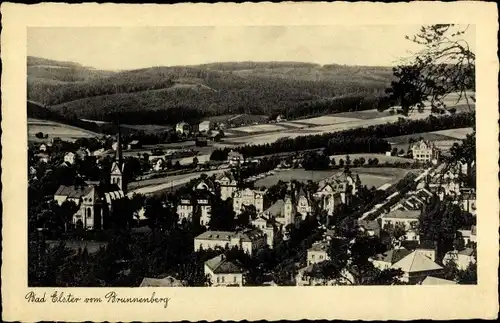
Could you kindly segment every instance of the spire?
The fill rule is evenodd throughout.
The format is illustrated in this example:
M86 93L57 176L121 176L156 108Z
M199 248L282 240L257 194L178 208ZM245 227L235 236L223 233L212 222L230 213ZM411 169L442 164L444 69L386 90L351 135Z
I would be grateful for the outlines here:
M120 123L118 119L117 124L117 144L115 160L118 164L121 169L121 167L123 158L122 155L122 149L121 136L121 132Z

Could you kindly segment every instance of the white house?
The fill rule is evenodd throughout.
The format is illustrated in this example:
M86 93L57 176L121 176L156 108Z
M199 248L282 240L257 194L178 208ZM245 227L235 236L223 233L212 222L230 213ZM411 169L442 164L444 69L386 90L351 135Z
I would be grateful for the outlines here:
M73 152L69 152L64 155L64 162L70 164L74 164L75 162L75 154Z
M237 191L237 182L232 173L230 172L225 172L217 177L215 181L219 185L221 198L224 201L228 199L228 198L232 198L234 193Z
M311 265L313 264L322 262L330 259L328 255L328 249L329 243L327 242L317 242L312 245L307 251L307 265Z
M278 231L277 227L276 222L271 219L266 218L262 216L258 216L257 218L251 221L251 224L257 228L258 229L265 233L266 237L266 241L269 248L273 248L277 239L278 239Z
M176 124L176 128L175 128L177 133L189 135L190 131L190 125L187 123L182 121Z
M230 166L237 166L243 163L244 161L244 157L242 154L235 151L231 151L228 153L227 162L228 162Z
M207 231L194 238L194 250L197 251L203 249L228 248L237 247L252 256L259 250L265 247L267 240L266 235L261 230L253 229L254 230L236 231L237 232L229 231Z
M381 216L381 228L386 230L397 225L401 225L406 231L405 236L405 240L419 241L420 239L418 232L418 228L419 222L420 211L412 210L395 210Z
M451 261L453 261L457 264L457 268L461 270L465 270L472 262L472 264L476 263L476 252L473 248L468 248L463 250L459 251L456 250L447 252L443 259L443 263L446 264Z
M439 159L439 150L433 142L425 140L421 140L413 144L409 147L412 152L413 159L422 162L431 162Z
M201 132L208 132L213 129L213 123L210 121L208 120L206 120L199 123L198 131Z
M258 215L264 211L265 203L265 195L266 191L255 190L249 189L251 188L247 188L243 190L235 190L233 197L233 210L237 215L241 213L244 208L252 205L256 207L255 208Z
M205 275L209 277L210 283L211 286L216 287L239 286L239 287L243 286L244 282L243 272L242 268L233 262L226 259L222 254L209 260L204 263L204 271Z
M285 228L289 225L298 226L301 220L301 214L297 213L297 209L290 196L286 196L284 200L282 199L277 200L274 204L262 212L262 214L264 217L272 219L281 225L282 228Z

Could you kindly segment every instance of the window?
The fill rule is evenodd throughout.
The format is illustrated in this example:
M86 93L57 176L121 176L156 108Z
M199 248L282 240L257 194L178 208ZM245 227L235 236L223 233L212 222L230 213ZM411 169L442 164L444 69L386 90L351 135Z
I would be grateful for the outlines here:
M224 283L224 276L221 277L221 282Z
M91 218L91 208L87 208L86 216L87 218Z
M218 276L217 278L217 283L221 282L220 281L220 278Z
M315 255L311 255L313 256L310 258L314 259L315 257Z
M323 258L322 254L321 256L320 254L319 259L322 260Z
M235 283L237 282L237 278L235 275L233 281Z

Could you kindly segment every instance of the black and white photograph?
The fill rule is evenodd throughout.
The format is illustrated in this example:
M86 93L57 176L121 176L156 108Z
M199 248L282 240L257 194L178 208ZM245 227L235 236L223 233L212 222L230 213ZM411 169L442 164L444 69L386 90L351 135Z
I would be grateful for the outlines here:
M323 319L356 320L386 320L495 318L498 314L498 269L500 250L499 156L497 23L493 4L468 1L443 3L420 1L396 4L370 3L279 3L150 5L146 4L2 4L2 304L4 321L235 321Z
M117 287L186 286L285 286L477 284L476 240L475 59L475 25L442 24L398 26L322 26L99 28L28 28L27 59L29 286Z

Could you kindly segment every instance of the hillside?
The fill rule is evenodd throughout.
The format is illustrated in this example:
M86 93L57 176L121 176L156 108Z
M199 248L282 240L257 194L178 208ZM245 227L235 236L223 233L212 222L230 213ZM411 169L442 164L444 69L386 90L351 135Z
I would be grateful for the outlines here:
M296 62L237 62L215 63L191 66L156 67L113 73L88 69L77 64L39 60L31 57L28 61L28 98L40 102L65 115L69 113L81 118L100 120L112 120L119 114L128 123L174 123L182 119L195 120L200 118L225 114L260 114L272 116L282 114L291 118L354 110L378 107L385 88L389 85L392 75L391 69L386 67L365 67L334 65L322 66L315 64Z

